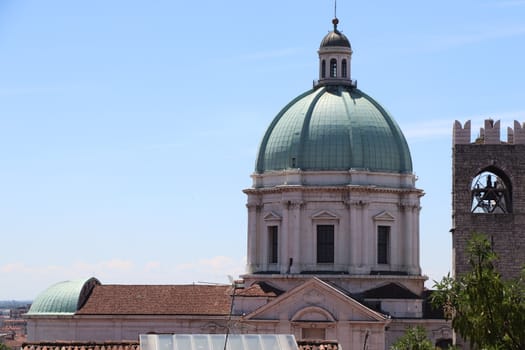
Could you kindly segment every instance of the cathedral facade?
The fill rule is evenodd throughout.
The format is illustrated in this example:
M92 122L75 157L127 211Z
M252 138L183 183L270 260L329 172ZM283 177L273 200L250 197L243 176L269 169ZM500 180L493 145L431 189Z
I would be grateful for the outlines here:
M231 286L173 285L165 286L105 285L95 279L61 282L44 291L34 302L28 314L28 340L34 342L62 339L79 341L136 340L141 333L224 333L293 334L297 340L334 340L344 349L387 349L410 326L423 326L435 345L447 345L452 337L449 323L430 308L419 261L419 229L420 199L424 193L417 187L409 148L401 130L391 115L375 100L359 89L351 76L352 48L348 39L339 29L336 17L332 29L322 40L319 49L319 78L311 89L293 99L278 113L265 132L258 151L252 186L244 191L247 196L248 224L247 268L245 274Z

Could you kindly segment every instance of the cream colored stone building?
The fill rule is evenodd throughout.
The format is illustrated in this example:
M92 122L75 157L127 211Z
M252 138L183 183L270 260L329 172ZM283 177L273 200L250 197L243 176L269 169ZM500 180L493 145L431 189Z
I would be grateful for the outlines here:
M332 31L323 38L319 50L319 79L311 89L292 100L273 120L264 135L257 156L252 188L247 189L248 224L247 271L234 286L119 286L102 284L95 279L64 282L51 287L38 297L28 314L28 341L60 340L82 341L135 340L143 333L223 333L227 330L239 333L291 333L298 339L337 340L343 349L387 349L409 326L422 325L435 345L443 345L451 342L450 326L430 309L419 260L419 222L421 190L417 188L409 148L397 123L379 103L359 89L351 78L352 49L348 38L338 30L338 20L334 18Z

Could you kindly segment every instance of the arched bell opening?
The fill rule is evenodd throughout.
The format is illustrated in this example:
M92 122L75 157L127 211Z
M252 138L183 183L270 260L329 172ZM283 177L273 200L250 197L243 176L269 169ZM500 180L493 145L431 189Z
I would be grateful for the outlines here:
M332 78L336 78L337 76L337 60L335 59L331 59L330 62L330 77Z
M512 186L509 178L501 169L494 167L489 167L478 173L473 179L471 185L471 197L472 205L471 209L472 213L484 213L493 214L512 213Z

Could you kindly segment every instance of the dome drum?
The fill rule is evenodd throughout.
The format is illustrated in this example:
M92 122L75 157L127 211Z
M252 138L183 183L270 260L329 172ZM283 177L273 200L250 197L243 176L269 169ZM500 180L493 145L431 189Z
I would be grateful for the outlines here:
M328 47L319 49L319 78L318 83L321 85L331 84L332 85L344 85L356 87L356 83L351 78L351 59L352 51L350 48L342 47Z
M419 214L419 200L424 191L414 188L399 189L374 186L356 186L315 186L282 186L260 189L248 189L244 191L248 197L248 261L247 270L249 274L263 274L306 275L314 273L351 276L381 274L412 276L419 276L421 272L419 265L417 218ZM328 229L333 240L329 248L330 261L320 260L319 253L324 248L319 242L320 229ZM384 261L379 259L380 247L377 234L380 227L388 227L388 241ZM277 236L273 239L272 232Z
M357 170L353 169L341 171L303 171L299 169L288 169L280 171L269 171L262 174L252 174L252 178L253 182L252 187L256 189L271 188L279 186L367 186L391 188L410 189L415 188L416 176L411 173L396 174L385 172L372 172L364 170Z

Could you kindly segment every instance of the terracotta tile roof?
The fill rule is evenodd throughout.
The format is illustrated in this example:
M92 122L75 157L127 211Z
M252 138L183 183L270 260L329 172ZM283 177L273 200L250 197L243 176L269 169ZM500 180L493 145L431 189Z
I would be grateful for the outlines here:
M17 334L16 333L12 339L4 339L3 342L8 348L13 349L20 349L21 345L27 340L25 335Z
M272 286L265 282L258 282L245 289L241 289L236 291L236 295L246 297L275 297L280 295L284 293L283 291L279 289Z
M226 285L125 285L96 285L86 303L76 314L81 315L229 315L231 300L231 286Z
M21 350L141 350L138 342L133 341L125 342L127 341L113 342L101 342L97 343L93 342L75 342L60 341L56 342L27 343L22 344Z

